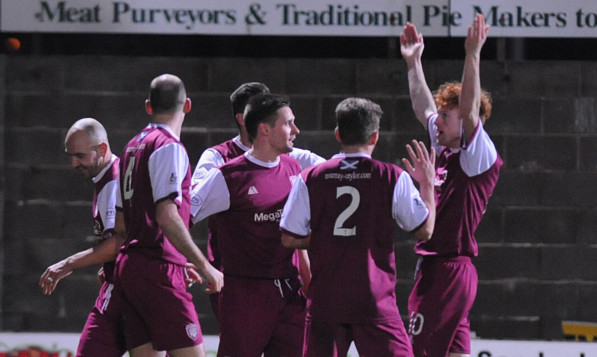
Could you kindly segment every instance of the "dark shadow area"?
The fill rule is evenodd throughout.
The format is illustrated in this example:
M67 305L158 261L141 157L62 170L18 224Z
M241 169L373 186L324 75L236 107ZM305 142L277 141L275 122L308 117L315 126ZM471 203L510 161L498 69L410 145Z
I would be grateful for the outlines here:
M222 57L323 58L391 58L399 56L399 42L397 38L375 37L247 36L170 35L83 34L70 34L2 33L0 37L2 41L2 53L33 55L108 55L143 56ZM483 57L487 59L532 60L597 60L597 39L529 38L489 38L483 52ZM428 59L460 59L463 55L463 37L427 37L424 57ZM13 42L6 41L10 38L17 38L20 43L20 49L16 50Z

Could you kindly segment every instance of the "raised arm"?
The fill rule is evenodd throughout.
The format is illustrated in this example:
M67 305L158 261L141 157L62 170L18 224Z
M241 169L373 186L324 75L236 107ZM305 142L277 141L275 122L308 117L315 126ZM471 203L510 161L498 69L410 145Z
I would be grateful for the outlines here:
M414 112L417 118L426 130L428 123L428 117L432 114L437 112L437 110L433 96L427 84L423 70L421 58L424 48L423 36L417 32L416 28L413 24L409 23L404 27L404 32L400 35L401 53L406 62L409 86L410 96Z
M480 67L480 56L481 50L486 40L489 27L485 25L485 20L483 14L477 14L472 26L468 28L467 37L465 41L465 51L466 55L464 64L461 93L459 100L459 108L461 116L463 120L463 128L466 141L470 141L478 125L481 100Z

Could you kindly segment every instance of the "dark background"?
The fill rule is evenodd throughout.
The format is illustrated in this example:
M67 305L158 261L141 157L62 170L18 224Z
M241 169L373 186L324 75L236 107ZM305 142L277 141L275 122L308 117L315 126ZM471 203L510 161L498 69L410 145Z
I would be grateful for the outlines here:
M6 38L13 37L20 39L21 47L17 53L31 55L114 55L137 56L219 57L334 58L393 58L400 55L398 38L376 37L329 37L281 36L230 36L184 35L63 34L17 33L2 33L0 37L4 43L2 47L3 53L14 53L5 43ZM597 39L576 38L572 39L558 38L494 38L490 37L483 50L483 58L505 60L597 60ZM463 37L426 37L424 59L458 59L463 57Z

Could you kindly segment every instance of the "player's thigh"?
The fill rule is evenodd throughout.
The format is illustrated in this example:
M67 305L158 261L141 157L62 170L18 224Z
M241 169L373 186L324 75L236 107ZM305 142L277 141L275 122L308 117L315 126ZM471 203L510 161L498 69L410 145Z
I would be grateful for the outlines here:
M352 325L352 333L355 345L360 355L364 356L395 357L409 357L413 356L413 352L411 344L402 321L400 320L371 324L362 324Z
M307 321L305 329L305 340L304 357L335 356L346 356L352 340L351 332L346 326L341 324L316 321Z

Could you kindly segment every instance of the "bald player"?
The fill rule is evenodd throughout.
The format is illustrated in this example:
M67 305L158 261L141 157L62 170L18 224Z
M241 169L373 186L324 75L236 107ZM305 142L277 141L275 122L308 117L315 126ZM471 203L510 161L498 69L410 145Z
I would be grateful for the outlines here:
M96 264L103 264L103 282L94 306L89 315L80 338L77 356L121 356L125 353L124 337L120 320L120 301L117 295L113 293L114 286L113 275L115 258L122 240L114 232L119 158L111 152L106 131L102 124L93 118L84 118L76 121L68 131L65 140L65 152L70 157L72 167L84 176L91 179L94 185L92 212L94 221L94 232L98 242L96 246L72 255L48 267L40 278L39 284L44 294L51 295L61 279L71 274L74 270Z
M194 242L189 232L191 172L187 152L180 140L180 135L185 116L191 109L191 100L187 97L184 84L180 78L171 74L164 74L152 79L149 90L149 97L145 103L146 112L151 116L151 123L142 130L126 144L120 164L121 170L115 229L127 237L117 259L115 275L117 287L122 290L125 335L128 351L132 357L157 355L157 351L167 351L170 356L205 356L202 333L191 294L186 290L187 262L191 262L208 281L207 293L218 292L223 284L223 275L211 265Z

